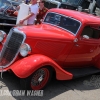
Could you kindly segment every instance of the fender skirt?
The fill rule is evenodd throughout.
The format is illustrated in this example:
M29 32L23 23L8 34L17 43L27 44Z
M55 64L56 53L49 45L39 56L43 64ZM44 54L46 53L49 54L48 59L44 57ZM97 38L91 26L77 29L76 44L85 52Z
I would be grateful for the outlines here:
M38 54L33 54L35 55L32 55L17 61L10 66L10 68L14 73L17 77L21 78L25 78L29 76L34 72L41 67L49 65L50 66L54 68L56 73L56 78L59 80L68 80L72 79L73 75L70 73L61 68L58 64L51 59L46 56Z

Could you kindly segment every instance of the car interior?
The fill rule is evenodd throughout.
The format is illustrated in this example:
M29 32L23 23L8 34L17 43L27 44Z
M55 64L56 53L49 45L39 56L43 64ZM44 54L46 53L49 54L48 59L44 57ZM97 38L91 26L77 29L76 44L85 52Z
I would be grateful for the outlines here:
M83 30L82 34L81 35L81 36L86 35L90 37L88 38L99 39L100 37L100 30L89 26L86 26Z

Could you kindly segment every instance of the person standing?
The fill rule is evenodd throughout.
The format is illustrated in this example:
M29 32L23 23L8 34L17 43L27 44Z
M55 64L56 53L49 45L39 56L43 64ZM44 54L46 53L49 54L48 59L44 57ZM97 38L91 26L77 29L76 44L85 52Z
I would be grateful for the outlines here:
M35 24L41 24L41 23L43 19L43 18L48 10L44 5L44 1L40 0L39 5L39 13L37 14Z
M23 24L24 21L27 20L27 25L33 25L35 23L35 19L39 9L37 2L37 0L31 0L30 2L32 3L28 5L30 6L29 9L29 15L23 19L19 21L21 25L22 24Z

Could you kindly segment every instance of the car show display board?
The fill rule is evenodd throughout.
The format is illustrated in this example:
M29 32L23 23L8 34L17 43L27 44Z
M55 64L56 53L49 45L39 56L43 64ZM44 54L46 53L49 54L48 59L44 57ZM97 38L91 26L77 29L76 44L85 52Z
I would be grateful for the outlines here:
M18 12L17 20L16 21L16 25L20 25L19 21L25 18L29 13L29 5L28 5L24 3L22 3L21 5L20 3L20 8ZM27 25L27 21L28 20L24 21L23 25Z

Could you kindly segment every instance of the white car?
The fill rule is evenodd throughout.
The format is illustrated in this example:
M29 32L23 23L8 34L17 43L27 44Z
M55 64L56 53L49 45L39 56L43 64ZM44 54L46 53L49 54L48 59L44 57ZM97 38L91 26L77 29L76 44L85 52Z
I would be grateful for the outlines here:
M49 8L47 9L54 8L62 8L66 9L77 10L89 13L94 14L96 14L96 7L99 7L100 9L100 0L44 0L45 2L45 7Z

